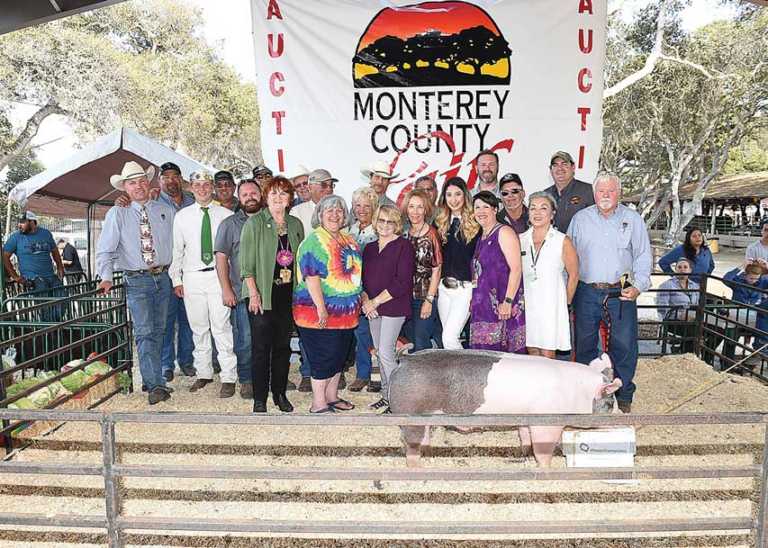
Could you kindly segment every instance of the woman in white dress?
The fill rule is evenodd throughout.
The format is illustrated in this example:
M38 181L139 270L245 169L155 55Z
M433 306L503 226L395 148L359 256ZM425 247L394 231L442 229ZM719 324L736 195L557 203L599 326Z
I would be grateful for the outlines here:
M530 228L520 236L526 309L526 345L529 354L554 358L557 350L567 351L571 349L569 316L568 309L578 284L578 258L571 240L552 225L556 206L553 197L548 192L536 192L529 197L529 218Z

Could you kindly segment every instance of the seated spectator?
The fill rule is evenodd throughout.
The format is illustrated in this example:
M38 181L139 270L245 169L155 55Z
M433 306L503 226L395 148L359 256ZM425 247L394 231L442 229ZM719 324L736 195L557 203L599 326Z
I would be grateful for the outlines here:
M387 204L379 206L374 218L374 226L378 236L378 240L366 246L363 255L363 281L362 308L370 323L370 328L377 354L381 376L382 399L369 406L374 409L387 411L389 406L389 378L396 368L396 342L404 322L411 314L411 301L413 290L414 264L414 250L411 243L401 236L403 225L400 211L395 207Z
M732 300L764 309L768 307L768 300L766 291L768 287L768 279L765 268L757 262L747 260L743 267L738 267L726 273L723 278L723 282L732 289ZM768 314L748 310L745 315L741 316L737 314L735 320L745 324L750 324L749 317L755 317L755 328L764 331L768 331ZM726 340L723 347L723 354L728 357L734 357L734 343ZM727 338L735 339L746 330L734 330L725 333ZM759 337L755 342L755 349L766 342Z
M658 263L660 268L666 273L673 274L672 264L676 263L681 257L687 258L693 266L690 278L699 283L702 274L711 274L715 267L713 256L706 243L702 231L697 228L689 228L686 232L683 244L679 245L671 250L659 259Z
M657 315L662 322L674 322L664 326L667 331L683 339L681 345L681 353L693 352L695 342L693 338L695 333L695 310L699 302L699 284L689 278L694 264L688 259L682 256L675 265L675 271L678 275L671 278L661 284L656 295ZM690 322L687 326L676 322Z
M761 238L751 244L746 248L745 259L760 262L764 269L768 270L768 219L763 219L760 224L761 232Z

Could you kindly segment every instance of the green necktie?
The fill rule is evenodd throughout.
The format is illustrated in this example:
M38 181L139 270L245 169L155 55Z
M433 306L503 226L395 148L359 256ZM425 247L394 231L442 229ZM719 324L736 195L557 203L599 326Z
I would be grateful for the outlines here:
M213 259L213 252L212 235L211 224L208 209L208 207L202 207L203 215L201 235L201 259L203 263L207 265L211 263Z

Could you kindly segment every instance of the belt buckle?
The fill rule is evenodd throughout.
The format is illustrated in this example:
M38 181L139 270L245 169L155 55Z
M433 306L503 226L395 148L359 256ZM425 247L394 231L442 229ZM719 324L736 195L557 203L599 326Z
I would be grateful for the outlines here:
M442 281L443 285L447 288L452 289L458 288L459 286L459 282L456 278L450 277L444 277Z

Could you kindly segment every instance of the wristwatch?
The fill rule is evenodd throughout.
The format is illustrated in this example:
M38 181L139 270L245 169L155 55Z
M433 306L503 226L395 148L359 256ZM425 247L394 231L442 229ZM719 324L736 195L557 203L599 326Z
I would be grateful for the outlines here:
M427 301L431 303L433 303L433 302L435 298L433 295L427 295L426 298Z
M514 303L513 299L509 297L505 297L504 302L508 304L512 304Z

